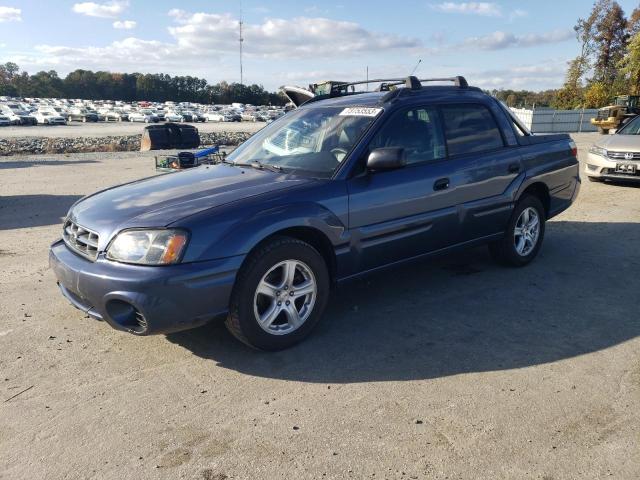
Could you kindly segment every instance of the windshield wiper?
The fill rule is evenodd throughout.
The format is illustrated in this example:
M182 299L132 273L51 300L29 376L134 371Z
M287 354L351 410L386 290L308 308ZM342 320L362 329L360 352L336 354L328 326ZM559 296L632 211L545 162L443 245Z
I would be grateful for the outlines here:
M266 169L270 171L278 173L283 171L283 168L277 165L262 163L256 160L248 163L234 163L235 165L240 166L247 166L253 168L263 170L261 169Z

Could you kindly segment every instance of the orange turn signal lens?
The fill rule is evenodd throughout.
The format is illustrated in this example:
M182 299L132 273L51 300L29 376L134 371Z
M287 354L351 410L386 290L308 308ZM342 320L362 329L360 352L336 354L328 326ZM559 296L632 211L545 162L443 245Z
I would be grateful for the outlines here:
M171 237L167 243L165 250L160 260L160 263L165 264L169 264L176 263L180 258L183 249L187 242L187 238L185 234L181 233L176 233Z

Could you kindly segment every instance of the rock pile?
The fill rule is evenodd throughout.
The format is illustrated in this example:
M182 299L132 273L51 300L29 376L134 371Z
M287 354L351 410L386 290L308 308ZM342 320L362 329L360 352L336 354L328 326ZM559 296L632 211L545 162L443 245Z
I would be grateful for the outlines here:
M81 153L99 152L134 151L140 150L141 135L130 135L128 136L82 137L72 138L27 137L0 139L0 155L5 156L23 154ZM201 145L222 145L235 146L245 141L252 134L244 132L200 132Z

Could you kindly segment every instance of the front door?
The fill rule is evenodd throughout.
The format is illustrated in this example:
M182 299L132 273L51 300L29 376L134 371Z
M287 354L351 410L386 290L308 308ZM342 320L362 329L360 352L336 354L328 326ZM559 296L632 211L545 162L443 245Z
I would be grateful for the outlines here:
M398 111L386 122L372 140L368 151L382 147L403 147L407 156L407 166L393 171L365 172L348 181L349 201L349 227L352 238L352 248L355 252L354 272L367 270L439 249L457 242L459 237L459 227L456 195L457 185L466 180L456 172L456 166L447 160L444 137L437 108L430 106L419 106Z

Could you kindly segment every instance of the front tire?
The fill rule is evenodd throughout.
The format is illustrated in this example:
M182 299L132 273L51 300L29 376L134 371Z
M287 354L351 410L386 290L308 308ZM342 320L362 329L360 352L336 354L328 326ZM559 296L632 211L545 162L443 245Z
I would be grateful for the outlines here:
M317 250L310 245L297 239L286 237L277 237L260 247L249 256L238 275L231 298L229 312L226 322L227 329L241 341L254 348L273 351L288 348L305 338L320 320L328 300L330 283L328 269L324 259Z
M544 208L539 198L532 195L527 195L522 197L515 207L503 238L489 245L489 249L492 256L497 262L507 266L520 267L527 265L536 257L541 247L544 238L546 217Z

